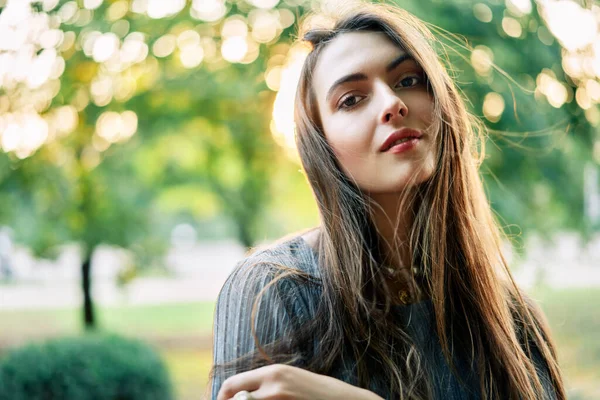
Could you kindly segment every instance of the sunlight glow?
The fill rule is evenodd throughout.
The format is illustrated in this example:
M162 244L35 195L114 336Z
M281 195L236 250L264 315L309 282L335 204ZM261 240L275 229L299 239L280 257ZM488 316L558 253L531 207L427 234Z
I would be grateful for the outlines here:
M221 52L224 59L232 63L240 62L246 55L248 51L248 45L245 37L231 37L224 40L221 46Z
M519 17L532 13L532 5L531 0L506 0L505 3L507 9L511 11L515 15Z
M149 17L154 19L158 19L172 16L180 12L185 6L187 0L171 0L167 1L163 0L148 0L146 13Z
M90 92L93 101L97 106L101 107L106 105L112 100L113 92L113 85L112 78L107 75L98 75L91 83L90 88Z
M54 136L55 129L51 122L52 115L62 115L65 119L58 128L64 132L73 130L73 123L69 109L57 109L47 112L53 101L60 91L60 79L65 69L65 61L58 49L65 43L72 46L73 34L68 35L59 29L60 23L74 17L78 10L77 3L67 2L52 16L45 13L54 9L59 3L55 0L47 0L38 2L43 11L39 12L32 10L32 0L13 0L4 2L0 16L0 94L0 150L12 153L19 158L29 157L40 147Z
M124 69L125 67L135 63L139 63L145 60L148 55L148 45L144 41L144 35L138 32L132 32L126 37L120 50L118 59L114 61L118 64L124 64L121 69Z
M190 29L191 30L186 30L180 33L177 37L177 45L180 49L184 49L187 47L196 47L200 45L200 36L198 32Z
M248 27L243 17L239 16L232 16L225 21L221 30L221 36L226 38L235 36L246 37L248 33Z
M249 37L244 38L246 39L247 50L246 54L240 62L242 64L249 64L253 62L258 58L260 50L259 44Z
M227 11L224 0L193 0L192 5L190 9L190 13L191 17L197 19L209 22L217 21L223 17Z
M48 136L49 127L47 122L35 112L17 113L7 114L0 117L3 121L0 125L4 125L4 129L0 131L0 143L4 152L12 152L18 157L22 159L30 156L40 147L44 144Z
M200 65L204 58L204 50L199 44L191 46L187 46L182 49L180 53L180 60L183 66L189 69L194 68Z
M542 16L546 20L548 27L552 33L565 48L570 51L575 51L583 48L591 44L596 39L598 23L592 11L583 8L578 4L571 0L562 0L558 1L546 1L542 10Z
M118 37L114 33L110 32L101 35L95 39L93 43L92 54L93 59L97 62L103 62L108 60L115 54L119 47L120 41Z
M579 54L571 53L567 53L569 54L564 55L562 61L562 66L564 71L570 76L574 78L580 78L584 75L583 66L584 58Z
M49 118L49 124L54 132L59 136L64 136L74 131L77 126L79 121L78 114L77 110L71 105L67 105L54 109Z
M280 76L280 86L274 102L271 125L271 132L274 139L285 150L287 155L292 159L298 161L299 159L295 143L294 104L297 87L299 80L302 67L305 59L309 52L309 48L301 44L290 47L285 64L281 69Z
M269 68L265 74L265 81L270 90L279 91L280 87L282 68L281 66L276 66L272 68Z
M132 136L134 135L137 129L138 119L134 111L125 111L120 114L113 111L106 111L100 115L96 123L96 132L98 136L110 143L114 143L128 140Z

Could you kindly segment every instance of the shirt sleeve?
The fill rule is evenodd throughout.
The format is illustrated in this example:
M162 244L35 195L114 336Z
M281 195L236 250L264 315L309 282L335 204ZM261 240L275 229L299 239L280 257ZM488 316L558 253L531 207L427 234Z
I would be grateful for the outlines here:
M297 344L294 334L308 318L305 285L294 278L289 269L270 261L251 257L241 262L227 280L218 297L215 312L213 335L213 364L211 398L215 399L224 380L238 373L257 368L270 363L258 350L257 341L266 353L273 357L273 362L277 362L277 354L301 354L303 350ZM276 341L278 348L271 355L269 350ZM297 358L295 364L301 367L301 360Z

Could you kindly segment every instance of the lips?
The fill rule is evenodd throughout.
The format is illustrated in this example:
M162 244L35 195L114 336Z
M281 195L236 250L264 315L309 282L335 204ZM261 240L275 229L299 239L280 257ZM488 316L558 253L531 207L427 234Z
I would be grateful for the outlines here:
M380 148L380 152L385 152L389 150L394 146L401 143L414 139L420 139L422 135L422 132L411 128L401 128L388 136Z

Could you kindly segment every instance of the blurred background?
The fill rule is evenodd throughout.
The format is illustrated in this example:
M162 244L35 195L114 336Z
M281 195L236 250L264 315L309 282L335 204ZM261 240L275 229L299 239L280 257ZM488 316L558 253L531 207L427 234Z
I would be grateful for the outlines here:
M162 361L175 397L183 400L204 398L211 362L213 304L224 279L249 248L318 223L318 215L293 146L292 98L306 48L294 44L299 18L323 2L304 0L0 0L0 366L24 345L59 338L83 338L87 332L109 333L141 342ZM600 208L600 7L591 1L555 0L403 0L396 3L428 22L440 40L439 50L453 65L451 72L469 101L469 109L488 125L487 157L481 170L492 205L509 239L505 246L516 278L543 307L554 332L570 399L600 399ZM340 2L327 1L325 7L338 7Z

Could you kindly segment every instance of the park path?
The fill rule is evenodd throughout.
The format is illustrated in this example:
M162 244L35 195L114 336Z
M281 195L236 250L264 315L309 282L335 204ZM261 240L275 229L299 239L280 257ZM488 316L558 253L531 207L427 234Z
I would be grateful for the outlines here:
M119 270L129 262L129 254L119 249L104 248L96 254L93 263L94 278L93 295L98 304L107 306L197 302L215 300L222 285L238 261L244 257L245 249L234 241L200 243L184 248L173 248L164 259L172 276L140 276L123 288L117 286L115 277ZM514 255L509 255L509 262L516 265L514 275L518 283L527 289L539 281L554 288L600 287L600 238L583 249L576 236L564 234L554 246L532 243L528 245L527 259L510 261ZM36 260L23 254L17 257L22 273L18 282L0 285L0 309L76 308L82 303L79 285L79 259L75 251L68 250L54 262Z

